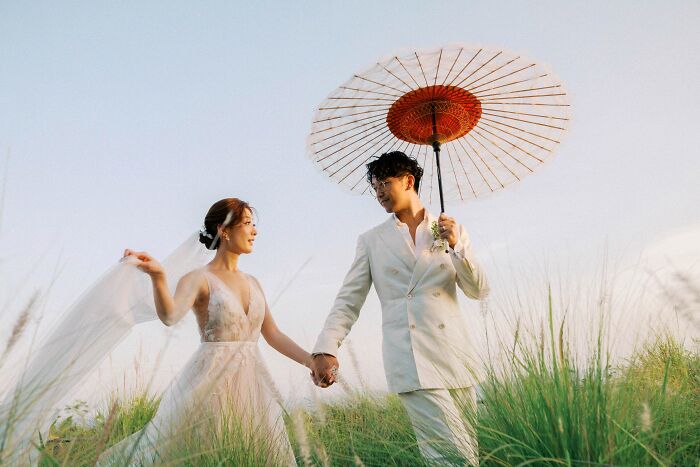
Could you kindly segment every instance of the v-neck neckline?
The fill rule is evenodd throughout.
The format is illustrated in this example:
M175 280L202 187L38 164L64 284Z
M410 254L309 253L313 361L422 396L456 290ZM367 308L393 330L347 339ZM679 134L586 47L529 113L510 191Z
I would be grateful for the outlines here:
M236 301L244 315L248 318L252 302L252 288L250 280L247 273L241 273L243 274L248 285L249 298L248 302L247 307L244 307L240 299ZM229 285L225 282L213 272L205 268L205 272L213 276L216 280L220 282L229 294L235 297L236 295Z

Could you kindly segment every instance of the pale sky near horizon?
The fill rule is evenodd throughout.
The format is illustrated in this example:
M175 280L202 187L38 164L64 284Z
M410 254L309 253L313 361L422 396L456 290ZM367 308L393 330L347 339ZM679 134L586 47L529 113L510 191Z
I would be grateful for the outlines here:
M605 256L614 261L627 257L623 270L649 249L660 259L698 271L700 255L700 165L698 120L700 69L700 2L337 2L139 2L0 2L0 138L3 208L0 223L0 300L3 304L0 343L4 341L17 313L33 290L46 290L55 277L44 313L54 317L120 257L124 247L146 249L161 259L200 226L208 206L222 197L236 196L252 202L259 213L256 253L241 260L241 267L259 278L272 298L306 261L310 260L273 310L279 325L306 348L312 345L353 256L356 236L387 218L372 199L349 194L325 178L306 157L305 141L315 107L333 90L353 74L398 49L435 47L453 43L483 44L519 52L551 67L563 82L573 104L571 129L553 159L521 182L484 199L446 209L471 233L475 252L492 277L492 288L507 291L515 277L546 287L546 273L589 278ZM378 302L373 291L350 338L363 345L361 359L368 367L379 360ZM272 366L299 378L305 372L270 356ZM478 312L478 305L464 300L466 313ZM369 372L381 380L379 365Z

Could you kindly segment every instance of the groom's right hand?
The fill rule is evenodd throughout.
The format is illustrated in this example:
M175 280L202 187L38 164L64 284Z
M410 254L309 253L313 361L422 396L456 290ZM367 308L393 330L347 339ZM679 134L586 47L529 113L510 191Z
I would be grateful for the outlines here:
M312 379L315 384L320 387L325 388L333 384L336 380L339 364L336 357L328 354L315 354L310 366Z

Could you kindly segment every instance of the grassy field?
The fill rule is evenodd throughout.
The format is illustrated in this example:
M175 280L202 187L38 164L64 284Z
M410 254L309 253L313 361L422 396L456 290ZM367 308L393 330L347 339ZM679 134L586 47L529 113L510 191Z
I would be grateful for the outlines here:
M700 457L700 355L689 350L671 337L660 337L648 343L621 366L611 367L602 351L592 355L587 363L577 366L567 351L565 342L553 328L549 338L530 348L523 346L513 354L509 366L491 371L483 386L483 397L478 410L478 436L482 465L655 465L698 466ZM296 409L288 415L287 426L299 465L359 465L372 466L423 465L408 418L396 396L359 394L340 403L318 406L314 410ZM43 440L41 465L93 465L100 451L141 428L155 412L158 402L144 396L116 403L107 413L99 414L90 427L78 423L81 407L75 407L75 416L66 418L53 426L49 440ZM232 465L262 465L273 456L262 437L254 439L243 437L233 422L224 430L205 438L185 435L174 441L164 456L164 464L197 466Z
M629 465L700 466L700 355L697 342L682 342L664 333L650 339L623 362L613 364L606 348L606 334L602 328L585 358L576 355L564 321L554 319L550 297L548 317L536 334L517 329L513 341L504 345L498 361L489 362L487 376L482 382L476 424L482 465ZM340 466L424 466L406 413L396 395L370 394L358 390L352 397L330 404L291 408L286 417L287 428L299 465ZM72 414L56 421L48 434L37 446L42 466L76 465L91 466L105 449L142 428L157 410L158 400L144 395L125 400L116 400L100 413L91 413L79 402L68 411ZM160 452L162 464L194 466L237 465L243 466L276 465L275 453L264 433L250 435L231 416L224 416L223 426L213 427L202 436L187 432L172 438ZM11 454L0 449L0 454L5 460ZM455 458L454 465L464 465L463 461ZM123 452L127 459L133 453Z

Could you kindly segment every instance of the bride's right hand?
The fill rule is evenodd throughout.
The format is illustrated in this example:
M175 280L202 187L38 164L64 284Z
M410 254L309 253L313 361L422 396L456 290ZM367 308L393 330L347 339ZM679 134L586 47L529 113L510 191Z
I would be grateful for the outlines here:
M138 252L127 248L124 252L123 259L130 257L137 259L134 263L138 268L153 278L162 277L165 275L164 269L160 263L146 252Z

